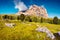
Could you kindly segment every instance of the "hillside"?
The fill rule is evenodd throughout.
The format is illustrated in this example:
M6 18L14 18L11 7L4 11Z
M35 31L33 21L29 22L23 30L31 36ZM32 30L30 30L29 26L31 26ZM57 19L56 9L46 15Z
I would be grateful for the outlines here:
M40 26L43 27L47 27L53 34L59 32L60 30L60 25L51 24L47 23L39 23L31 22L27 22L15 21L7 21L9 22L5 21L0 21L0 40L53 40L51 38L47 37L47 34L43 32L40 32L36 31L36 27L37 29L39 24L39 28ZM6 26L5 23L15 23L15 26L11 27ZM57 38L56 38L57 40L59 39ZM54 40L55 40L55 39L54 38Z

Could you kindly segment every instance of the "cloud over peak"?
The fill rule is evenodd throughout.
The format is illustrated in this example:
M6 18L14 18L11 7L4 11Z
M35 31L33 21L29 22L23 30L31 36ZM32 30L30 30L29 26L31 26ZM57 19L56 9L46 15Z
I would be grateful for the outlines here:
M28 9L26 5L25 6L24 2L22 2L18 0L19 1L15 0L14 0L15 8L19 10L20 11L24 11Z

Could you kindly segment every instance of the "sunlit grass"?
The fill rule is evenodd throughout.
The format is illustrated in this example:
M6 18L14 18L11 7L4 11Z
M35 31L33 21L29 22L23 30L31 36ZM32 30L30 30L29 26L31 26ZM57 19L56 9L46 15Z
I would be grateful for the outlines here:
M15 21L11 21L7 22L10 23L11 22L16 24L16 26L12 27L13 28L8 27L5 25L6 21L1 21L0 24L1 29L0 30L0 40L52 40L46 36L46 33L38 32L35 30L37 27L37 25L39 25L43 27L43 26L48 28L52 33L56 33L56 32L60 31L60 25L51 24L47 23L39 23L31 22L27 22Z

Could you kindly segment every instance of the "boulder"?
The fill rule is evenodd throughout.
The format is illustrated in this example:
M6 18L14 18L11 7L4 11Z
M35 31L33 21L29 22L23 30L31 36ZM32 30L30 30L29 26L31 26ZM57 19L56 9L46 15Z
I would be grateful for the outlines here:
M6 26L11 27L13 27L17 24L13 23L5 23Z
M40 32L44 32L48 35L46 36L52 38L50 39L55 39L55 37L51 31L49 30L47 29L49 28L43 27L40 27L36 28L36 31Z

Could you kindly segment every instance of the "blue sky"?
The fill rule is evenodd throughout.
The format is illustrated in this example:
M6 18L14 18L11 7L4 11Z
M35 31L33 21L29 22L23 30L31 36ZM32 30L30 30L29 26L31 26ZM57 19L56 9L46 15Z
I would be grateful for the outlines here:
M16 6L15 4L18 4L18 2L23 2L19 4L21 4L26 5L24 6L26 10L27 9L32 5L35 4L39 6L44 5L44 6L47 10L48 14L48 16L54 18L52 17L56 16L60 18L60 0L4 0L0 0L0 14L14 14L18 12L19 11ZM15 1L16 3L13 2ZM16 7L16 8L15 9L15 7ZM22 8L23 8L23 7L22 6ZM26 7L27 7L27 8L26 9Z

